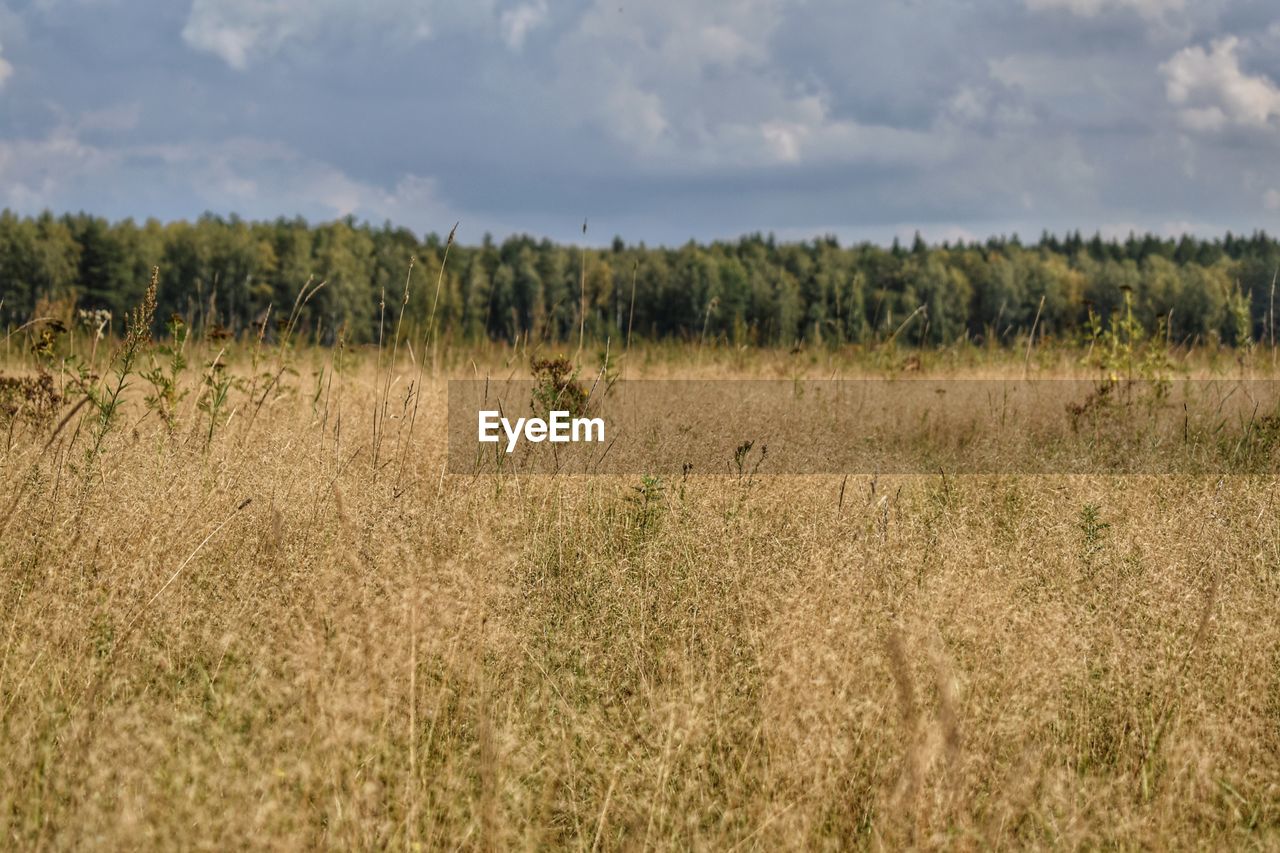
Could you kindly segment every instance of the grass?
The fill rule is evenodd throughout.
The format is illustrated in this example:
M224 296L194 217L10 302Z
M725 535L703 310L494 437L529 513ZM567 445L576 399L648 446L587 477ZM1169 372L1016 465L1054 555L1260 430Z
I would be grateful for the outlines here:
M248 385L257 343L190 343L186 362L223 365L229 381L221 414L200 411L200 375L181 374L163 412L105 367L105 344L85 370L126 386L104 436L94 406L74 411L74 389L62 387L57 417L12 419L0 461L0 669L0 845L10 848L234 849L787 848L1280 847L1280 519L1274 477L936 476L902 477L468 477L445 475L445 377L528 372L528 360L497 347L441 352L439 370L420 371L426 348L369 352L277 347L265 384ZM878 355L666 347L630 348L628 377L889 375L901 369L953 376L1090 375L1077 352L1040 343L1034 351L917 353L888 364ZM1261 372L1225 351L1180 356L1192 374ZM58 365L13 355L5 372L16 377Z

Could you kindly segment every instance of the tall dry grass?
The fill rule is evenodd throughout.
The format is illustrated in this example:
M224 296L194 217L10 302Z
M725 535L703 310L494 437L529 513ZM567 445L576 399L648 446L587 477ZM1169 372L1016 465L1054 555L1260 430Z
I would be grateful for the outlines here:
M642 484L636 478L462 477L444 474L444 376L525 369L502 351L456 354L433 376L401 351L397 356L282 349L268 392L236 393L216 430L188 394L172 431L133 394L93 458L83 410L61 423L14 422L0 456L0 612L0 845L8 848L208 849L809 848L1227 848L1280 846L1280 520L1274 478L1100 477L695 477ZM632 349L629 376L828 374L825 356L710 352ZM959 354L923 368L955 375L1021 375L1024 359ZM1071 372L1069 355L1036 351L1041 371ZM233 374L252 362L248 344L221 357ZM193 343L192 364L213 359Z

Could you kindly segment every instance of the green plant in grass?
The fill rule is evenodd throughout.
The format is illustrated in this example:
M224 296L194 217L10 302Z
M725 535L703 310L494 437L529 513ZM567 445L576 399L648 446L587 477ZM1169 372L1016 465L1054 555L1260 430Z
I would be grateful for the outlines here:
M1132 288L1123 287L1124 301L1123 310L1112 317L1110 324L1104 325L1100 317L1089 307L1083 344L1087 347L1083 362L1098 369L1103 374L1095 390L1081 403L1067 405L1068 413L1074 429L1079 428L1085 416L1096 417L1119 405L1130 405L1140 401L1156 406L1166 399L1171 388L1169 373L1171 367L1167 345L1167 318L1161 318L1153 334L1149 334L1135 314ZM1146 392L1136 396L1131 392L1134 381L1141 383L1140 390ZM1114 393L1123 386L1124 394Z
M185 348L189 335L189 329L182 317L174 313L168 324L169 337L167 342L158 346L152 358L152 369L141 375L152 387L152 391L144 397L148 408L160 415L171 435L175 432L177 424L177 406L190 390L181 387L181 378L187 366Z
M231 389L241 384L233 374L227 370L223 357L226 353L224 348L206 365L202 378L201 392L196 405L208 417L208 425L205 437L206 449L212 442L216 429L226 421L228 416L226 410Z
M1081 510L1078 525L1082 535L1082 542L1081 557L1085 567L1086 574L1090 576L1094 573L1095 561L1105 551L1107 531L1111 528L1110 523L1103 521L1101 515L1101 506L1095 503L1086 503Z
M151 327L154 317L160 268L155 267L142 301L126 319L126 335L111 364L112 377L103 388L91 383L84 386L95 414L91 442L86 454L86 469L98 458L107 437L117 423L125 390L129 387L140 357L151 343Z
M643 475L640 485L632 487L633 494L628 496L632 512L632 517L637 529L642 537L652 531L658 522L665 507L665 486L661 478L655 475Z

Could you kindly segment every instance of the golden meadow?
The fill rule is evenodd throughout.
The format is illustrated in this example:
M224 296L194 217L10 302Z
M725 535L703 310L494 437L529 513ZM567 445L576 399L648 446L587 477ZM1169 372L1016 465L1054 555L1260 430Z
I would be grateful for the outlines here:
M799 347L792 350L588 340L558 349L494 344L452 347L401 328L392 296L375 345L300 345L296 325L300 302L236 340L173 319L153 340L155 296L144 296L120 339L74 313L13 330L6 339L0 398L0 845L10 848L277 849L768 849L1275 848L1280 841L1280 524L1274 475L1229 470L1157 476L988 474L769 476L766 465L746 476L450 474L445 464L447 379L534 378L534 363L563 354L576 379L1056 378L1092 379L1101 388L1125 378L1274 378L1273 347L1176 346L1123 325L1080 347L1024 340L1006 348ZM1256 452L1270 453L1274 412L1258 412L1247 430Z

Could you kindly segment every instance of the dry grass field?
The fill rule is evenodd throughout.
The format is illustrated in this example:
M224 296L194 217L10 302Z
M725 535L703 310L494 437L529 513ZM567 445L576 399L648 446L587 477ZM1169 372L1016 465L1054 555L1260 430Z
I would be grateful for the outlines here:
M191 340L178 370L162 341L49 341L50 387L33 380L39 363L24 332L8 341L0 471L0 847L11 849L783 849L1280 848L1280 508L1275 477L972 476L684 478L460 476L445 473L445 377L529 373L527 352L440 349L426 366L408 347L341 351ZM880 375L881 355L666 348L629 352L627 378ZM999 355L963 349L895 361L925 375L1093 375L1070 349ZM1225 351L1184 356L1197 372L1262 375L1270 352L1247 364ZM96 397L79 394L62 346L78 351ZM133 346L136 357L118 399L114 372Z

